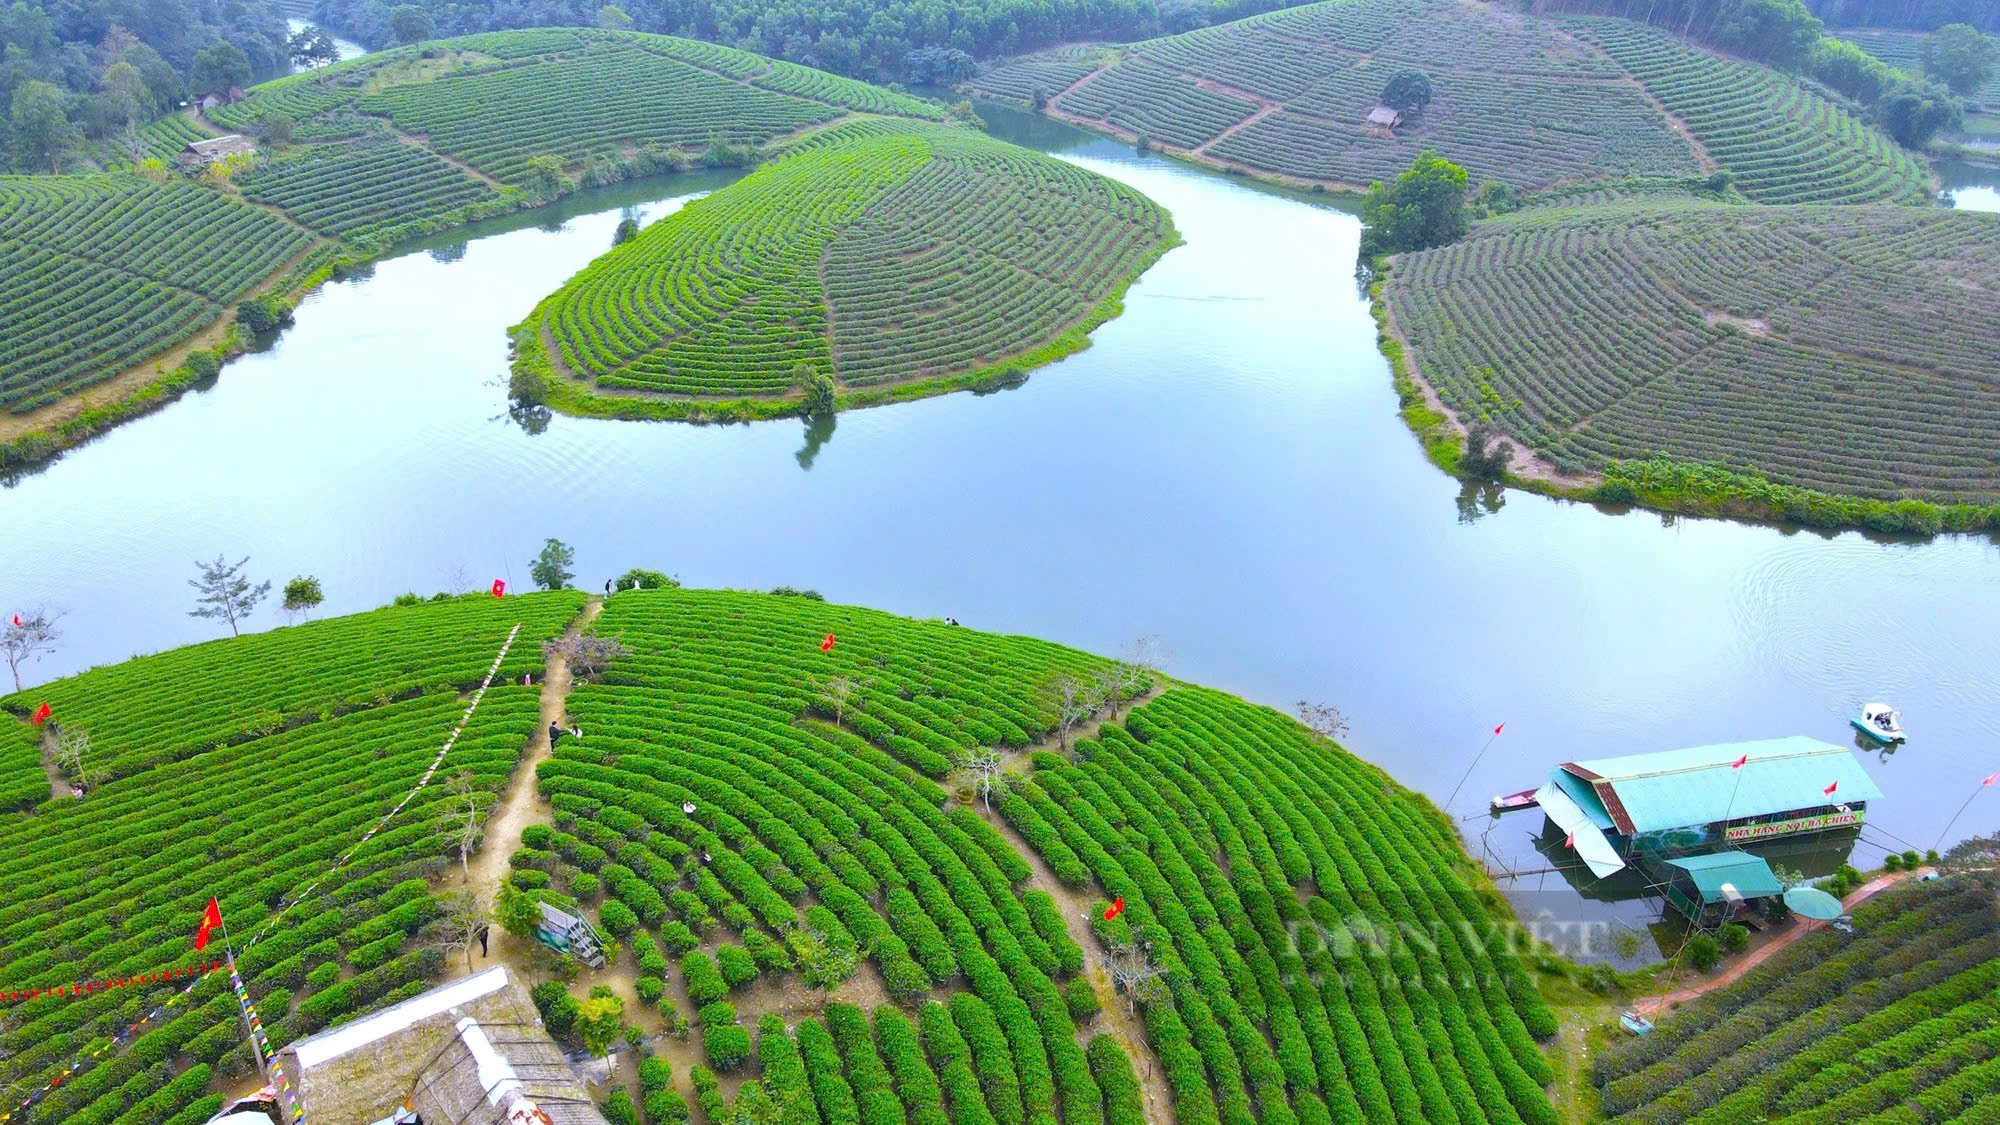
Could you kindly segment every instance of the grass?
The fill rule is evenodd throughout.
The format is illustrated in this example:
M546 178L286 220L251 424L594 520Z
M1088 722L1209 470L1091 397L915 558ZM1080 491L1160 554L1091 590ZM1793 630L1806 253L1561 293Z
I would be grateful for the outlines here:
M799 367L833 376L850 406L886 395L938 390L1009 363L1026 367L1072 350L1088 327L1116 310L1116 295L1174 240L1166 213L1131 189L1070 165L960 129L866 122L820 134L749 177L655 224L592 264L544 301L516 332L523 369L533 374L551 357L552 403L567 409L581 396L604 391L699 397L702 410L759 409L754 399L788 395ZM797 408L791 401L760 404L782 412ZM632 398L606 404L615 412Z
M1922 50L1931 36L1927 33L1861 28L1847 28L1832 32L1835 36L1854 44L1867 53L1912 75L1922 75ZM1996 73L1970 96L1970 100L1989 109L2000 109L2000 73Z
M2000 358L1994 295L1975 280L2000 267L2000 230L1987 216L1901 208L1749 207L1689 202L1671 206L1639 202L1533 208L1480 225L1459 244L1397 259L1382 290L1425 378L1461 421L1490 421L1565 472L1608 474L1634 493L1754 491L1756 483L1889 506L1921 502L1941 525L1977 526L2000 497L2000 463L1990 455L2000 435L2000 398L1985 375ZM1703 482L1646 468L1660 461L1716 467L1727 476Z
M539 641L558 632L583 603L580 594L547 594L496 601L483 596L401 607L200 645L102 668L3 700L8 726L26 730L17 715L47 699L66 731L90 735L89 766L105 775L80 802L64 796L0 819L0 968L9 989L42 988L152 972L193 962L189 939L209 895L220 898L249 988L277 1045L360 1010L407 995L442 968L439 950L419 933L438 910L427 880L445 867L437 819L453 801L444 785L432 784L313 894L303 893L409 792L444 744L516 622L523 626L498 677L442 765L440 778L466 771L482 804L503 786L539 720L539 694L505 678L539 662ZM232 1086L251 1072L235 1003L217 974L87 1069L64 1078L27 1119L76 1122L161 1121L202 1106L210 1073ZM0 1076L20 1098L39 1089L84 1051L181 993L179 981L132 986L84 996L11 1002L0 1038ZM6 776L24 775L33 742L8 737ZM284 921L246 950L246 941L282 910Z

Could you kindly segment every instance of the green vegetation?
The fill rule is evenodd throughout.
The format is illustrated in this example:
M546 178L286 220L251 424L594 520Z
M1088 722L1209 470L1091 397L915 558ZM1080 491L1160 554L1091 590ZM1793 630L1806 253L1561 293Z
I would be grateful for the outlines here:
M1759 207L1641 201L1535 207L1480 224L1461 243L1396 260L1383 292L1425 378L1463 423L1491 422L1567 473L1604 472L1603 498L1920 531L2000 524L2000 396L1989 375L2000 363L2000 307L1988 282L2000 265L2000 226L1984 215L1909 208Z
M1647 1038L1619 1037L1593 1059L1592 1080L1601 1088L1604 1110L1618 1121L1716 1123L1764 1120L1989 1122L2000 1114L2000 910L1995 905L2000 884L1991 873L1970 873L1931 883L1910 882L1855 909L1852 937L1827 927L1796 942L1737 982L1666 1015Z
M1910 74L1926 73L1925 52L1935 39L1934 33L1896 31L1876 29L1852 28L1835 32L1839 39L1852 43L1869 55ZM1983 81L1959 92L1990 111L2000 111L2000 71L1989 71ZM1994 40L1989 36L1986 40L1990 44Z
M1364 228L1362 251L1366 254L1397 253L1445 245L1462 237L1466 229L1465 203L1468 192L1467 170L1427 150L1391 184L1375 183L1364 199L1362 209Z
M1563 20L1563 28L1602 47L1688 128L1744 194L1759 203L1851 203L1878 200L1928 204L1933 188L1930 174L1919 161L1853 115L1789 77L1754 64L1728 59L1683 44L1668 32L1622 19Z
M415 220L427 221L456 209L471 215L498 197L491 188L419 148L379 134L353 143L316 145L296 156L262 162L235 181L247 198L277 206L308 226L337 237L353 238Z
M1060 161L947 127L864 122L825 133L741 181L660 221L596 261L553 294L516 331L521 370L547 381L552 404L593 412L684 413L795 411L800 401L750 403L748 396L788 396L831 374L847 397L903 383L949 390L952 377L1045 361L1080 347L1089 328L1116 312L1118 294L1174 237L1165 212L1129 188ZM590 395L581 379L593 390L721 397L723 405Z
M1127 710L1123 700L1149 693L1148 675L1066 649L803 599L702 590L616 595L593 627L631 651L567 700L589 739L563 742L537 776L556 813L556 832L526 834L516 867L594 874L641 926L633 945L699 945L680 965L713 1066L735 1065L743 1023L758 1022L759 1097L819 1109L825 1120L1084 1121L1139 1121L1133 1066L1107 1035L1080 1046L1073 1011L1097 1009L1083 967L1100 959L1132 992L1105 1001L1137 1009L1183 1120L1554 1119L1539 1085L1549 1077L1535 1040L1554 1024L1499 929L1505 913L1436 811L1287 717L1216 692L1177 687ZM811 987L831 987L859 970L879 975L895 1007L865 1013L836 1003L786 1037L782 1021L742 1019L729 999L735 949L778 948ZM1096 696L1097 732L1073 740L1073 759L1035 752L1021 773L1005 773L988 815L960 763L983 748L1022 748L1051 735L1058 719L1040 688L1058 673L1119 685L1117 704ZM1093 917L1088 952L1071 937L1061 909L999 829L1002 824L1036 850L1068 891L1098 904L1121 894L1128 910L1115 924ZM837 710L831 683L854 686Z
M1553 24L1487 5L1448 0L1332 0L1130 46L1105 58L1086 80L1049 84L1072 70L1037 58L1005 66L972 81L973 90L1024 101L1023 89L1047 85L1052 113L1128 136L1143 135L1202 160L1280 176L1356 186L1391 178L1427 148L1468 169L1475 181L1498 180L1523 191L1599 176L1686 175L1698 170L1695 155L1605 55L1558 32ZM1411 68L1421 68L1435 95L1390 132L1370 127L1367 118L1392 79Z
M482 804L505 784L538 721L539 693L510 680L582 605L579 594L449 599L196 646L97 670L0 701L16 717L46 698L66 731L88 731L97 768L109 774L82 799L47 799L30 813L0 815L0 957L10 989L46 987L149 973L190 963L190 936L211 893L221 901L251 994L278 1045L419 988L442 968L442 951L422 931L441 909L426 880L447 866L439 816L453 799L444 785L429 786L312 894L299 897L415 786L450 734L515 623L523 625L507 661L440 768L440 777L466 771ZM35 1121L198 1121L211 1064L235 1083L249 1070L237 1008L223 977L215 974L97 1065L65 1079L33 1112ZM0 1039L0 1077L22 1096L39 1088L82 1052L181 991L177 980L86 995L12 1002ZM4 742L10 779L34 745L10 733ZM284 917L262 940L244 948L282 909ZM192 1082L174 1077L191 1062L201 1074Z
M222 314L227 306L312 243L311 235L277 217L219 193L184 183L155 183L129 176L0 177L0 356L0 405L23 414L182 343Z

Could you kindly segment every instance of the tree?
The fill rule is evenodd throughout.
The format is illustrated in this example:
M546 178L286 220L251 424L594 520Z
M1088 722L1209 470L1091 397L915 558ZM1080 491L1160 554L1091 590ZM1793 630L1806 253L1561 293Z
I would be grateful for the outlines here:
M113 140L115 150L130 164L136 167L150 157L150 143L144 132L134 124L128 124L117 132Z
M312 576L299 576L288 582L283 589L281 608L290 616L304 616L323 602L323 591L319 580Z
M11 615L0 633L0 659L4 659L13 677L15 692L22 690L21 667L44 653L53 652L61 635L56 624L62 615L38 608L31 611Z
M634 567L625 572L614 581L614 592L633 589L678 589L682 585L677 578L660 571Z
M9 130L12 140L15 164L21 168L59 173L70 151L81 139L80 132L67 116L63 91L49 82L28 81L15 88L10 103Z
M569 569L574 563L574 549L556 538L548 538L539 556L530 563L530 578L545 590L566 589L575 574Z
M799 362L793 368L793 385L804 392L803 413L809 417L822 417L834 414L836 407L836 385L829 374L814 369L810 364Z
M234 565L226 564L223 556L219 555L213 563L196 562L199 578L188 580L189 585L198 591L197 608L188 612L191 617L226 620L234 635L240 635L239 625L270 592L272 584L269 580L254 585L239 572L248 562L247 556Z
M489 924L488 913L476 893L468 889L456 891L442 899L442 911L432 925L436 945L448 954L454 951L463 951L468 973L474 968L471 947L479 941L479 935Z
M1364 254L1395 253L1439 246L1460 238L1466 230L1465 204L1470 179L1466 170L1427 149L1420 153L1409 170L1399 175L1394 185L1372 184L1362 204Z
M1403 69L1394 74L1384 86L1380 96L1381 104L1405 113L1421 113L1432 99L1434 92L1431 81L1423 71L1415 69Z
M1125 696L1137 692L1162 673L1164 666L1173 660L1173 652L1158 634L1147 634L1139 637L1127 645L1116 665L1116 691L1105 699L1115 720Z
M131 114L126 123L140 117L151 117L156 110L152 96L139 69L131 63L118 60L107 67L99 78L99 88L103 93L116 96L130 105Z
M1461 477L1477 480L1498 480L1502 478L1513 456L1514 448L1512 444L1502 439L1499 431L1490 422L1476 422L1468 428L1465 447L1458 461L1458 472Z
M1158 998L1163 987L1159 980L1164 971L1153 963L1145 949L1136 941L1115 946L1109 968L1115 987L1128 997L1128 1011L1135 1016L1137 1002L1151 1003Z
M1076 725L1096 711L1101 702L1087 681L1066 670L1058 670L1045 678L1039 689L1039 698L1046 712L1051 713L1059 735L1059 748L1066 753L1069 749L1069 735Z
M339 60L339 51L332 38L326 30L316 25L308 25L290 37L286 45L289 56L294 63L314 71Z
M80 727L65 725L58 729L53 739L53 758L60 772L80 788L88 790L101 775L92 766L90 760L91 743L87 732Z
M482 828L479 819L480 807L471 771L462 769L452 775L447 784L448 804L439 817L439 829L448 849L457 851L461 860L462 870L469 878L469 853L480 843Z
M598 10L596 20L598 27L609 30L624 30L630 28L633 22L632 17L622 9L614 5L606 5Z
M295 128L295 122L289 115L273 112L268 112L259 116L253 124L253 131L263 145L268 148L277 149L283 148L291 142Z
M219 40L195 55L191 79L196 95L224 94L232 87L242 87L250 82L253 71L247 55L239 48L225 40Z
M1874 112L1878 123L1899 143L1910 149L1921 149L1941 130L1954 127L1962 121L1962 109L1959 101L1942 86L1933 84L1921 86L1905 82L1876 101Z
M612 661L624 658L630 651L615 638L591 634L564 635L543 643L544 660L561 659L573 675L594 676Z
M1921 62L1925 74L1940 80L1953 93L1967 97L1974 95L1990 78L2000 57L2000 43L1966 23L1953 23L1940 28L1922 45Z
M1697 933L1688 939L1683 950L1691 967L1704 974L1714 967L1719 958L1720 948L1716 938L1706 933Z
M508 882L502 882L495 901L493 919L507 932L525 940L534 941L542 918L539 900L533 893L520 890Z
M980 793L988 812L991 812L991 796L996 787L1005 792L1004 777L1001 758L996 751L983 747L966 751L956 759L957 767L971 775L975 786Z
M601 1057L605 1057L622 1030L623 1002L607 985L597 985L591 989L588 998L580 1003L575 1027L590 1052Z
M852 677L844 675L835 675L827 678L816 685L819 700L834 711L836 725L840 725L844 718L844 711L850 706L857 710L862 709L863 703L856 698L863 684Z
M432 38L435 33L435 24L428 10L416 4L405 4L393 8L389 15L390 30L399 44L410 45Z
M1338 707L1324 703L1317 703L1301 700L1296 705L1296 713L1301 723L1319 737L1334 743L1348 732L1349 725L1344 715Z
M634 218L627 216L620 221L614 231L613 246L618 246L630 241L639 233L639 222Z

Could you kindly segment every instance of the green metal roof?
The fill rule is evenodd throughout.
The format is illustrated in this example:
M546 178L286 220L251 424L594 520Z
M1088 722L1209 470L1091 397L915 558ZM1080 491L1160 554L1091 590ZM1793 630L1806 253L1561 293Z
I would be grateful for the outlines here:
M1740 897L1753 898L1779 895L1783 890L1765 859L1739 851L1726 851L1667 860L1668 864L1687 872L1706 905L1724 901L1723 885L1733 885Z
M1630 835L1880 798L1882 794L1850 749L1803 736L1723 744L1563 764L1557 771L1587 782L1589 795L1569 790L1595 819L1600 808L1620 834ZM1749 761L1737 770L1730 764L1744 756ZM1824 793L1828 784L1836 785L1835 794Z

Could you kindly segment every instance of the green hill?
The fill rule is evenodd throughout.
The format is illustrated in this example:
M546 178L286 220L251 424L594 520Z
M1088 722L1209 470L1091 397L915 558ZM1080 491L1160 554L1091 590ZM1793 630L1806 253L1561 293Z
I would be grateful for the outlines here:
M654 1042L718 1121L731 1109L707 1065L729 1074L735 1109L776 1110L782 1119L1137 1123L1147 1098L1169 1099L1179 1121L1552 1120L1538 1044L1553 1022L1498 927L1506 915L1436 809L1274 711L1059 646L788 596L662 589L617 594L590 628L628 650L568 693L564 717L582 729L537 770L545 822L481 847L509 850L512 888L580 903L624 948L608 973L637 992L624 1017L649 1031L688 1016L694 1035ZM516 621L521 633L438 776L469 770L480 804L500 792L534 731L540 692L513 679L580 606L577 594L429 602L193 647L95 671L4 700L17 716L46 697L114 774L87 795L0 816L0 977L36 989L182 963L203 900L218 894L238 942L269 928L242 957L253 998L279 1044L409 992L443 967L428 926L441 906L427 878L447 869L439 815L457 800L433 783L326 883L319 877L408 791L436 753ZM203 1087L241 1040L230 998L214 977L45 1095L27 1122L200 1120ZM0 1077L22 1096L41 1089L80 1051L180 991L178 982L14 1003L0 1037ZM1051 746L1054 676L1116 688L1085 692L1069 755ZM960 763L989 750L1002 770L990 810ZM1115 922L1101 917L1112 895L1127 905Z
M2000 887L1990 871L1901 886L1855 909L1853 935L1826 927L1788 947L1738 981L1667 1014L1647 1038L1619 1037L1592 1062L1592 1079L1602 1089L1603 1107L1616 1121L1715 1124L1746 1121L1829 1121L1990 1122L2000 1117Z
M1461 420L1488 421L1567 472L1597 472L1618 461L1662 457L1689 463L1717 463L1789 484L1851 496L1991 505L2000 500L2000 389L1992 377L2000 362L2000 223L1995 216L1913 208L1766 207L1645 201L1538 207L1480 224L1457 244L1396 259L1383 289L1387 305L1423 376Z
M516 329L519 370L547 384L553 404L586 413L708 417L795 411L798 371L832 375L849 406L963 386L1004 366L1029 367L1085 346L1087 331L1117 311L1117 296L1174 239L1165 211L1130 189L1077 167L961 129L868 121L819 134L795 152L652 226L573 277ZM631 392L696 397L637 398Z
M1830 32L1833 36L1851 42L1870 55L1913 75L1923 73L1922 52L1931 33L1865 28L1844 28ZM1969 99L1989 112L2000 111L2000 73L1996 73Z
M1093 54L1069 50L1005 64L970 81L973 92L1035 103L1050 114L1130 139L1138 138L1211 164L1317 183L1354 186L1392 178L1426 147L1468 168L1474 184L1493 179L1528 192L1595 178L1682 177L1720 168L1758 202L1925 202L1932 186L1923 165L1863 122L1787 75L1681 44L1669 34L1623 20L1545 20L1478 0L1330 0ZM1366 122L1391 76L1411 68L1426 73L1435 91L1434 101L1387 132Z

